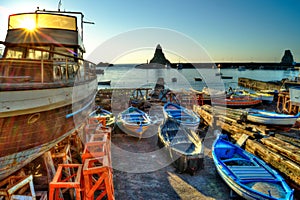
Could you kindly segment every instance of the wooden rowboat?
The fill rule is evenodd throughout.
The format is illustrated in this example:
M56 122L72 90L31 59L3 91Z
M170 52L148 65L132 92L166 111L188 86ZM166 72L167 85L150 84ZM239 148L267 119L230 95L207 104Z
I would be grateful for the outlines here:
M165 119L161 124L158 129L158 146L162 148L162 147L166 147L172 160L174 165L178 172L182 173L187 171L193 174L199 169L203 168L203 164L204 154L202 140L195 132L191 130L186 127L181 126L176 120L172 119Z
M115 118L114 114L109 111L104 109L100 107L98 107L98 108L91 113L90 113L89 117L93 117L94 118L101 117L99 118L104 117L106 120L106 125L109 126L113 126L115 122Z
M262 103L262 100L257 98L254 98L250 96L231 96L231 98L214 98L211 100L213 105L225 106L230 107L242 108L243 107L251 107Z
M259 199L274 200L293 200L293 191L287 184L281 176L274 170L268 166L265 162L236 145L233 144L227 140L227 136L220 134L214 142L212 149L212 155L217 171L221 177L233 191L234 191L240 196L246 199L254 199L261 200Z
M200 123L200 118L192 111L179 105L174 103L169 102L165 104L164 105L163 110L164 116L166 119L171 118L179 122L179 124L187 127L193 130L196 130L198 127Z
M298 118L300 117L300 113L299 113L296 115L281 114L279 113L268 111L256 109L249 109L247 112L247 120L251 121L252 122L264 124L269 125L276 125L289 126L293 126Z
M119 113L117 118L116 123L121 130L129 135L141 138L143 133L147 130L152 123L151 119L150 118L147 113L144 112L135 107L129 107L129 108L120 113Z

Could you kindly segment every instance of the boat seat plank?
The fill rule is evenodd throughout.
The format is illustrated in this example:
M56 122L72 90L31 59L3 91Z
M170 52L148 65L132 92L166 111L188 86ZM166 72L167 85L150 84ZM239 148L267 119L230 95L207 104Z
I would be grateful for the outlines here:
M228 168L231 170L236 177L242 180L255 180L259 179L270 180L275 180L275 177L268 171L264 168L259 166L229 166Z
M221 161L225 163L227 162L234 161L250 161L244 158L228 158L230 159L225 159Z

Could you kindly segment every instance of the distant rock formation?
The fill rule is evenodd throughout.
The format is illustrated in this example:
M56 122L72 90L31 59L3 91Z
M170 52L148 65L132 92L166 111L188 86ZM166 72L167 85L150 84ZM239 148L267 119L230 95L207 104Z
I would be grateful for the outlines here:
M106 62L100 62L95 66L98 67L107 67L112 66L114 65Z
M293 55L292 54L290 50L285 50L285 52L281 60L281 64L284 65L293 65L294 63Z
M154 56L150 61L150 63L155 63L164 65L168 65L170 66L171 64L169 60L165 58L165 56L160 45L161 44L158 44L155 51Z

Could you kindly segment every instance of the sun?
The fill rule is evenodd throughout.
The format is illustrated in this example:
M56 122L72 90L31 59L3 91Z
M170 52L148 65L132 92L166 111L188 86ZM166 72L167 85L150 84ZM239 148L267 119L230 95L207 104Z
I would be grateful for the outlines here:
M30 31L33 31L36 27L35 21L31 18L25 18L21 21L20 22L21 27L22 27Z

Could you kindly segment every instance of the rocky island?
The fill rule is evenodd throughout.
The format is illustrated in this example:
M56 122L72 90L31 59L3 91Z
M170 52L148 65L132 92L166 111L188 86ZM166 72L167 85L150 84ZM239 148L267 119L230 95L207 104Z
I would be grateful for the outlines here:
M170 68L171 66L171 62L167 59L166 58L163 52L160 44L158 44L155 51L153 58L151 59L149 63L141 64L137 65L136 68L147 69L157 69Z

